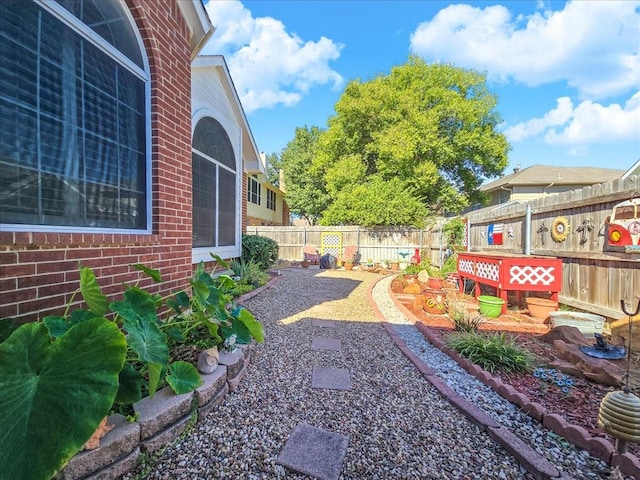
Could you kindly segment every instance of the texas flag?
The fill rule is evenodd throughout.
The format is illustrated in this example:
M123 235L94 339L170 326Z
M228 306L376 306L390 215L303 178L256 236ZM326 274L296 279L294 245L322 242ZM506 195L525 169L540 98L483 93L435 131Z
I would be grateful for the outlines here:
M504 224L490 224L488 228L488 245L503 245L503 232Z

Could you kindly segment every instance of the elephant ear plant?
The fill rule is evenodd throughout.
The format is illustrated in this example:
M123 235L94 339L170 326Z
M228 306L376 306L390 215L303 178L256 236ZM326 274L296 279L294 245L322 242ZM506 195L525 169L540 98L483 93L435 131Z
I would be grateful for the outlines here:
M236 334L237 344L249 344L253 338L258 342L263 342L264 338L263 327L248 310L233 304L231 292L237 287L236 281L227 275L220 275L214 278L204 270L204 263L201 262L196 268L193 277L190 281L192 296L183 291L177 294L174 299L167 302L175 314L167 323L167 327L171 328L175 338L185 339L191 332L199 330L206 330L216 345L222 344L225 340ZM228 264L218 256L212 255L218 265L226 269L230 268Z
M214 280L200 263L191 282L191 297L183 290L167 299L148 292L136 285L126 286L122 300L111 302L101 291L91 268L80 268L80 287L73 295L63 315L46 317L41 321L18 326L9 319L0 320L0 462L2 479L49 480L79 451L114 405L130 405L140 400L145 392L151 397L166 382L176 394L189 393L203 383L194 364L170 360L170 345L185 338L190 329L205 328L213 344L218 345L235 333L240 343L248 343L252 338L263 342L263 327L249 311L233 306L226 291L236 285L232 278L223 275ZM162 281L159 272L140 265L134 266L156 282ZM71 310L71 306L79 292L87 307ZM167 310L167 304L175 314L163 322L157 312ZM220 265L226 263L214 257Z
M49 479L66 464L73 455L80 450L110 410L119 387L119 375L124 363L127 349L125 337L116 324L97 313L78 315L69 320L64 332L54 335L46 323L41 322L24 324L13 331L0 345L0 425L0 464L2 468L2 479Z

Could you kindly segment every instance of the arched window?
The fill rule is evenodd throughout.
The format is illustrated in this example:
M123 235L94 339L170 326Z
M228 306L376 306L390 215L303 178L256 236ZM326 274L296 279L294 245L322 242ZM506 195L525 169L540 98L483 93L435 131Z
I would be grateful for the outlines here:
M0 224L10 224L15 229L51 230L51 226L67 229L99 231L103 229L139 230L146 231L150 228L150 196L148 140L148 97L149 77L146 67L146 57L136 28L123 2L98 0L43 2L35 0L1 0L0 5Z
M193 248L235 246L236 238L236 162L232 145L226 132L219 122L210 117L205 117L197 122L193 137L192 169L193 177Z

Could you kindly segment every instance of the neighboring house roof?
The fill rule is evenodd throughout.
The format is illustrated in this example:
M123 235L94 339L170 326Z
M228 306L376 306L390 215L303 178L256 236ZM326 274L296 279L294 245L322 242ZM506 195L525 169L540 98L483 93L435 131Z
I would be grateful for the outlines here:
M242 153L245 172L250 173L261 173L266 174L266 166L262 161L248 122L230 74L224 57L220 55L199 55L192 63L192 68L216 68L222 73L222 77L225 81L223 86L228 97L235 116L242 127Z
M550 184L561 185L571 185L594 184L610 181L620 178L624 172L623 170L611 169L592 167L563 167L540 165L534 165L521 170L514 169L514 173L502 177L482 186L480 190L485 192L492 191L504 186L516 186L531 185L550 186Z
M634 175L636 176L640 176L640 159L638 159L638 161L623 174L622 177L624 179Z
M193 60L214 32L215 28L211 23L202 0L182 0L177 2L180 10L186 21L191 33L191 59Z

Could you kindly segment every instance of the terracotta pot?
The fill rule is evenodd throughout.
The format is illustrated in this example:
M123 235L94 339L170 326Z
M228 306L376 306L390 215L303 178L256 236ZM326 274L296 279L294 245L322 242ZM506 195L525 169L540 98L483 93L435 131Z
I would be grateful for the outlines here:
M558 302L551 300L541 298L533 297L527 297L526 301L530 316L544 321L549 317L550 312L554 311L558 309Z
M399 262L391 262L390 265L391 270L399 270Z
M435 289L427 289L423 291L423 299L422 306L425 313L437 315L444 315L447 309L446 304L446 296L444 291Z
M305 260L304 259L301 263L301 267L304 268L308 268L310 264L309 265L309 261Z
M345 270L352 270L353 268L353 263L349 262L345 262L344 265Z
M436 277L430 277L428 283L430 288L439 290L443 288L444 279Z

